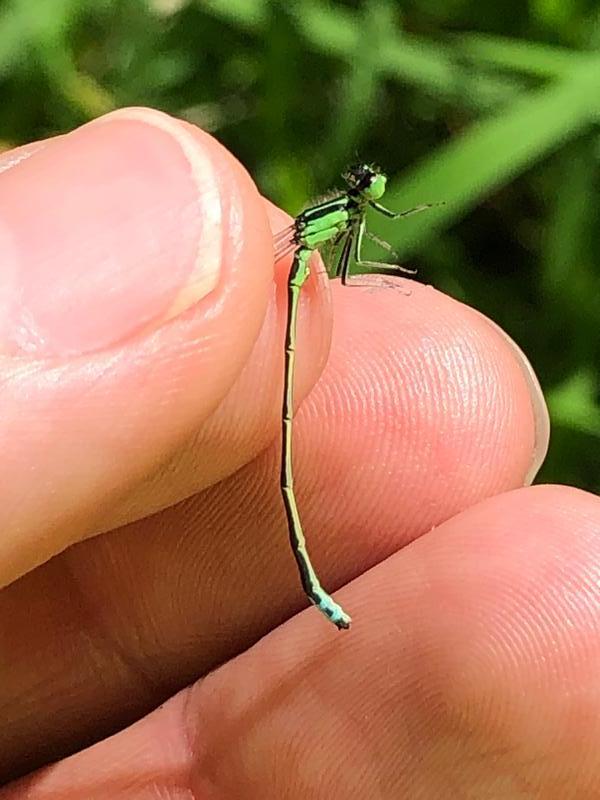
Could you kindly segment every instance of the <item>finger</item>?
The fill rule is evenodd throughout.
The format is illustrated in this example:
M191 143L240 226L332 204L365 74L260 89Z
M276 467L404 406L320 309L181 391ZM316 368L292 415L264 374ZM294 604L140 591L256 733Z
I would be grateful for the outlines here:
M285 330L287 319L287 279L292 255L276 263L276 279L260 332L247 362L229 391L213 412L197 426L189 436L162 461L160 468L150 473L130 492L123 495L111 509L111 522L116 525L139 519L187 497L231 474L274 441L281 427ZM301 401L317 380L325 365L330 345L332 317L329 283L318 254L313 254L311 272L300 297L297 332L300 354L296 362L294 378L294 394L297 402ZM289 226L289 218L269 202L264 201L273 232Z
M543 798L592 797L600 781L600 694L596 668L600 654L600 598L598 567L600 560L600 502L591 495L561 487L536 487L498 496L469 509L346 587L341 597L359 613L352 634L332 635L315 614L307 611L131 728L0 793L1 800L27 795L30 800L140 796L148 790L197 796L304 798L397 797L441 798L451 785L455 797L514 797L516 793Z
M229 393L253 350L270 305L269 316L259 347L263 355L280 331L284 311L274 295L271 233L264 203L243 168L211 137L163 114L145 109L124 109L66 135L3 155L0 183L2 277L0 437L3 454L0 559L0 586L80 539L116 524L128 513L133 519L183 497L190 489L162 476L162 495L154 490L150 504L146 487ZM279 380L278 363L260 371L266 390L233 401L230 413L245 420L232 433L232 442L220 431L221 459L213 465L207 460L195 474L196 486L205 485L244 463L265 445L261 414ZM315 323L312 343L318 357L300 377L299 393L316 377L328 345L327 321ZM304 311L320 316L323 309L313 284Z
M0 683L7 723L0 751L16 760L34 754L33 739L53 757L131 721L191 680L237 653L305 604L289 548L278 486L278 445L228 479L178 506L109 535L84 542L0 594L0 618L8 620L0 650L11 654ZM478 314L438 293L415 285L411 297L392 291L339 290L333 350L326 371L298 414L295 463L301 510L312 556L328 589L343 584L464 507L485 496L524 484L536 453L548 440L538 441L533 406L537 401L524 367L504 338ZM311 353L299 348L299 358L310 361ZM28 696L27 710L17 700Z
M326 585L335 589L455 514L484 498L526 484L547 445L546 410L539 392L512 346L480 315L429 289L415 287L410 299L393 293L339 292L331 357L320 381L297 412L294 458L296 486L310 550ZM190 649L188 681L198 668L209 670L306 604L287 545L287 533L278 484L279 443L231 477L181 505L133 526L69 556L69 566L105 610L113 607L113 624L122 632L131 625L108 595L107 588L121 587L114 597L127 596L133 570L138 582L149 590L127 606L137 619L136 638L148 624L148 644L158 628L166 632L168 653L178 652L176 669L183 670L184 660L177 646L194 631L202 631L203 643ZM166 665L155 650L142 658ZM173 587L177 587L176 608L172 606ZM156 614L148 616L148 603Z

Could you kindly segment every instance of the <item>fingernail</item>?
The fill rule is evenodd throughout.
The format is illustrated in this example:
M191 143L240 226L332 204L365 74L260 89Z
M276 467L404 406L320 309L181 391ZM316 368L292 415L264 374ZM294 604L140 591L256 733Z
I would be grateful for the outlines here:
M498 325L487 317L483 317L507 343L513 352L520 367L529 389L535 429L535 441L529 469L526 474L523 486L531 485L544 461L548 450L550 434L550 417L541 386L531 364L521 349L507 333Z
M223 212L217 171L209 153L185 127L167 115L147 109L124 109L88 124L67 135L49 140L21 158L6 159L0 174L0 353L17 355L70 356L110 347L140 332L150 331L195 305L217 286L221 272Z

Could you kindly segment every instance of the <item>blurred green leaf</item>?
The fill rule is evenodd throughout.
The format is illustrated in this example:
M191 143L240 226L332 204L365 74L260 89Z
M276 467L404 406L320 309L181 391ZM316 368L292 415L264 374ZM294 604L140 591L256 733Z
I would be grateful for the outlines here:
M473 75L471 71L461 66L450 47L403 34L391 27L387 39L380 38L376 45L365 39L363 23L359 14L308 0L293 12L299 28L310 45L331 56L341 57L351 62L365 49L372 49L373 57L382 73L404 81L442 98L459 100L468 106L485 107L496 105L512 97L519 88L518 81L483 75Z
M598 69L598 57L582 51L577 51L535 42L510 39L480 34L462 34L453 38L456 45L466 57L501 68L535 75L541 78L563 78L573 69Z
M549 27L556 29L568 24L569 22L581 8L581 3L577 0L530 0L530 4L534 15L542 22Z
M589 372L575 372L562 384L554 388L547 396L548 405L553 418L558 424L596 437L600 437L600 408L595 401L598 391L598 380L596 374Z
M339 98L336 108L335 121L327 138L320 149L324 160L337 166L356 148L374 110L377 101L378 91L382 78L379 66L380 62L378 54L379 46L385 42L394 23L393 10L389 3L373 0L366 4L363 14L363 35L371 44L366 48L360 48L348 65L346 74L340 83L337 93Z
M209 11L232 23L248 29L252 31L256 31L262 28L266 23L268 18L270 3L266 0L201 0L201 4L205 11Z
M447 205L408 219L402 226L387 224L387 231L400 255L405 257L422 245L440 228L456 221L484 197L554 149L592 124L597 108L590 98L600 98L600 70L583 69L574 71L569 78L522 97L503 113L476 124L462 136L455 139L390 187L390 203L399 208L408 208L421 202L442 201ZM440 197L440 187L444 187L444 194Z

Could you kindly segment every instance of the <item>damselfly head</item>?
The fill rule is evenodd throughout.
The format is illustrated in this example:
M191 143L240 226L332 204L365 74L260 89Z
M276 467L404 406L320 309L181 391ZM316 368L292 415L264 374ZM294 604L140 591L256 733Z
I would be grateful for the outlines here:
M384 194L386 185L387 178L380 168L372 164L367 164L361 163L351 167L342 175L350 189L357 191L369 200L377 200Z

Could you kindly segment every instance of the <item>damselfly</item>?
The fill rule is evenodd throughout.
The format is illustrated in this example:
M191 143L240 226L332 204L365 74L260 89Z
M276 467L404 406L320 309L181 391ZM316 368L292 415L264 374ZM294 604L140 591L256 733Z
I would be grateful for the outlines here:
M351 265L353 274L370 273L396 275L400 272L413 272L398 265L368 261L363 258L362 250L364 238L369 238L390 253L395 253L389 244L366 230L366 215L369 207L390 219L402 219L438 204L425 204L397 213L378 204L386 189L386 175L373 165L361 164L348 170L343 177L347 186L346 191L307 209L296 217L293 224L275 235L275 259L280 259L292 252L294 256L287 283L287 320L285 338L285 363L282 417L281 489L288 525L291 547L297 563L303 588L307 596L338 629L348 629L352 619L343 609L323 588L309 557L295 495L292 450L293 416L293 398L297 315L300 292L309 275L309 261L314 252L329 242L336 255L326 266L329 278L340 278L343 285L348 285Z

